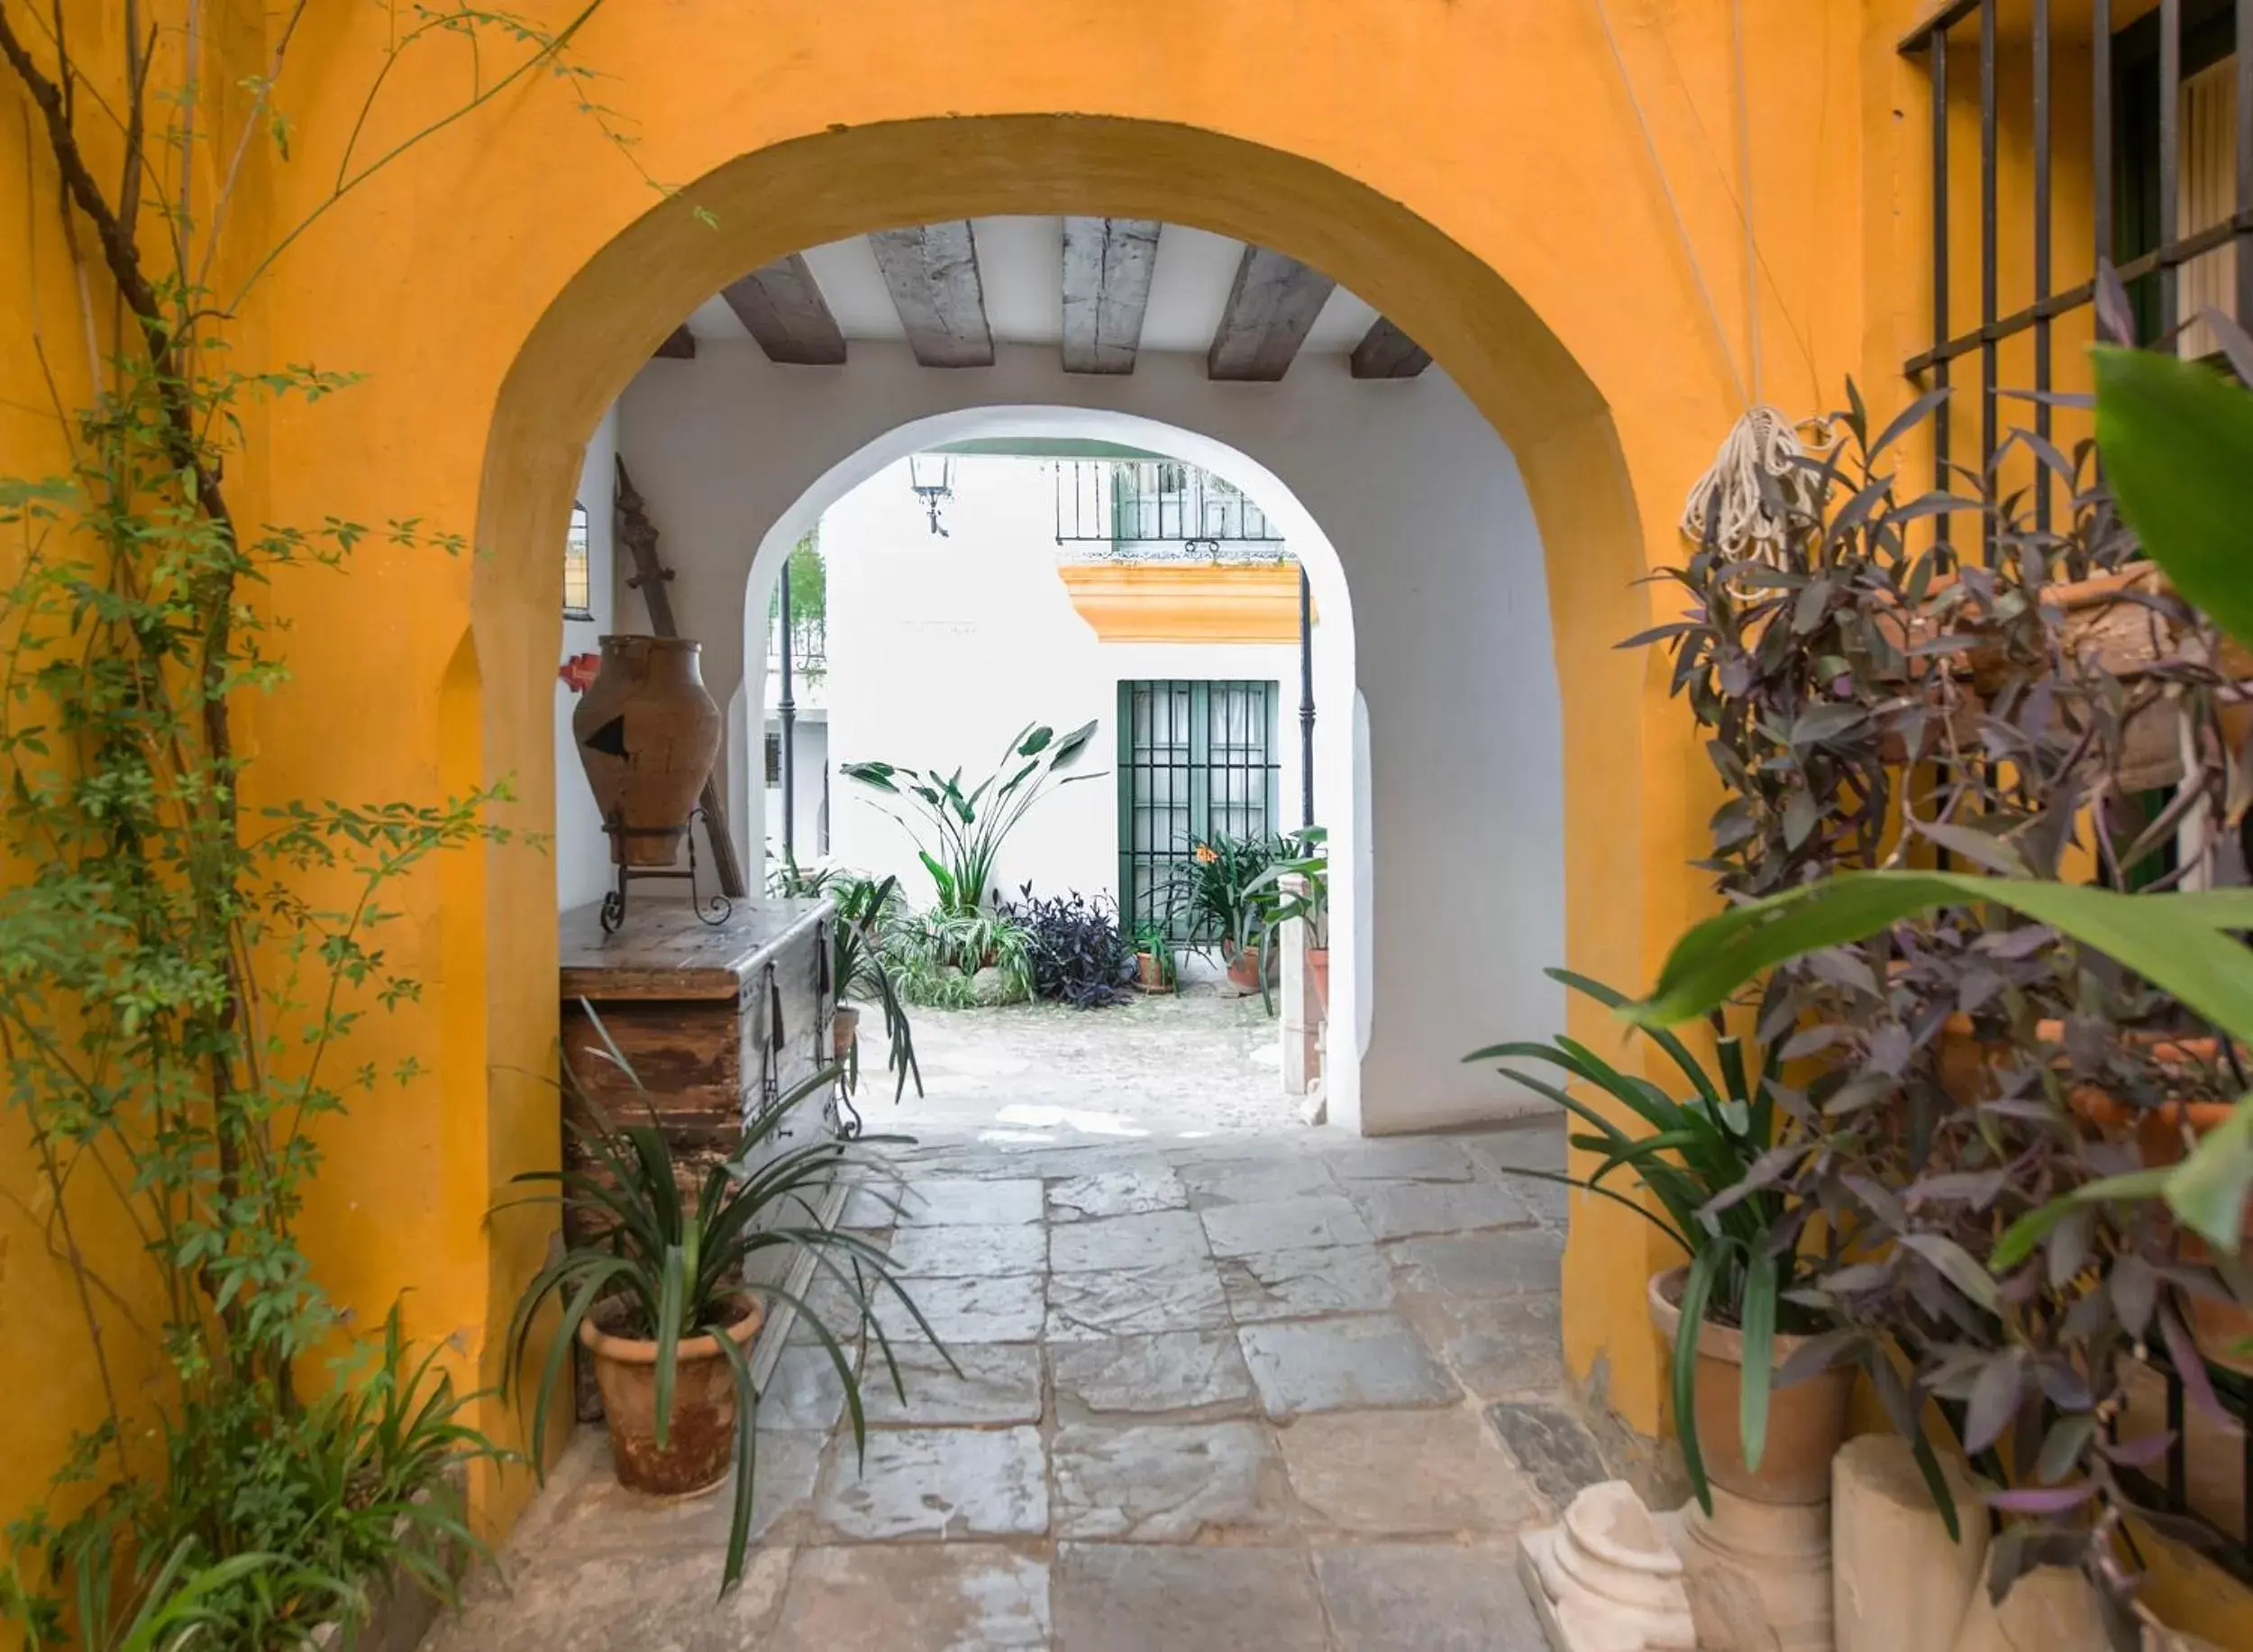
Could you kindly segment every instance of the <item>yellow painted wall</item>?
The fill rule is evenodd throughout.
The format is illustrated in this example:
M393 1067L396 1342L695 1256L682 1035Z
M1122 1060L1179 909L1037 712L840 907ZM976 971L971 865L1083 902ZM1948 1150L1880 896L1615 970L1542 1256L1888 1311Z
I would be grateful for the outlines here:
M1272 245L1318 265L1409 330L1494 423L1523 471L1544 541L1564 716L1568 963L1624 986L1646 982L1667 943L1710 899L1696 872L1713 782L1656 659L1614 649L1667 598L1636 577L1675 552L1679 502L1754 388L1752 315L1761 340L1758 392L1797 412L1834 405L1849 372L1882 410L1905 399L1897 364L1918 345L1916 79L1892 51L1912 0L1329 0L1318 8L1254 0L957 0L938 10L906 0L607 0L573 41L610 123L636 140L622 152L554 78L527 77L360 187L297 238L241 311L242 335L263 357L367 373L350 394L277 415L242 483L277 521L414 515L478 538L468 561L370 546L351 576L290 579L271 598L292 626L296 688L251 720L264 784L277 794L430 798L483 778L513 785L509 821L537 832L552 817L550 716L562 536L582 444L603 409L692 305L771 257L874 227L984 214L1081 212L1165 218ZM434 1060L433 1078L339 1125L308 1237L334 1288L373 1310L406 1285L412 1329L455 1337L488 1381L510 1303L550 1237L534 1217L487 1218L497 1188L557 1155L552 870L537 850L513 845L421 874L390 944L431 984L423 1000L369 1028L367 1055ZM282 78L293 158L259 175L236 244L268 244L322 201L387 41L385 7L311 7ZM1643 1304L1655 1240L1625 1211L1576 1199L1565 1267L1567 1358L1637 1428L1662 1426L1658 1347ZM48 1362L68 1334L68 1303L20 1212L0 1209L0 1381L16 1420L0 1470L0 1509L29 1500L84 1401ZM72 295L52 229L0 252L0 443L14 465L57 448L26 316L60 326ZM359 141L363 157L408 136L470 95L470 54L438 50L394 71ZM214 87L263 69L273 21L254 0L206 1ZM16 88L0 80L0 178L27 176ZM35 161L32 221L53 224L51 171ZM1749 306L1741 177L1748 167L1756 258ZM519 0L519 9L561 24L582 0ZM113 0L66 0L96 41ZM1580 1036L1616 1049L1614 1027L1575 1009ZM505 1520L524 1492L521 1477L488 1503Z

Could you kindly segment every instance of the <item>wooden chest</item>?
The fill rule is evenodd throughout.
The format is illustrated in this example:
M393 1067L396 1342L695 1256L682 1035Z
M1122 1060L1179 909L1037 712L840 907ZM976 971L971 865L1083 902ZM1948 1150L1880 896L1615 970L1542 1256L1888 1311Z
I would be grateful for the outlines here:
M725 925L706 926L685 903L647 899L635 906L619 934L605 936L592 905L564 914L560 933L562 1058L575 1091L593 1100L616 1123L654 1116L685 1162L701 1168L737 1151L748 1126L827 1063L832 1042L831 906L825 900L741 901ZM804 1100L762 1146L759 1159L824 1128L824 1095Z

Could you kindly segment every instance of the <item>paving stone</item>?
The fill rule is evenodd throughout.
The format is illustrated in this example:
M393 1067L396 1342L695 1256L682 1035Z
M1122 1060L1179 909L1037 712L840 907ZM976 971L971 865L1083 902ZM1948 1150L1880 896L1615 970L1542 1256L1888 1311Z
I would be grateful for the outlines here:
M1198 1547L1072 1543L1060 1546L1051 1588L1057 1652L1245 1652L1246 1647L1311 1652L1328 1644L1322 1608L1307 1555L1297 1548Z
M1347 1533L1407 1536L1510 1532L1540 1516L1529 1480L1501 1449L1493 1434L1475 1413L1455 1408L1428 1411L1330 1412L1300 1419L1280 1434L1291 1486L1310 1514Z
M1044 1449L1037 1429L1020 1427L1003 1429L929 1428L874 1430L868 1436L865 1461L857 1461L849 1440L840 1441L823 1475L813 1509L816 1519L843 1538L870 1542L909 1538L958 1539L979 1537L1035 1537L1046 1533L1049 1514Z
M1483 1182L1357 1182L1350 1191L1353 1201L1370 1228L1381 1239L1395 1239L1417 1235L1459 1234L1478 1229L1528 1226L1535 1220L1532 1211L1512 1189Z
M1438 1345L1442 1357L1467 1390L1484 1397L1496 1397L1558 1389L1564 1382L1561 1346L1561 1298L1553 1292L1531 1292L1521 1296L1488 1299L1438 1298L1441 1329Z
M1395 1291L1391 1270L1382 1253L1370 1246L1340 1246L1257 1252L1220 1259L1218 1267L1229 1310L1239 1323L1385 1310L1393 1304Z
M570 1450L587 1453L587 1471L574 1478L547 1526L526 1536L526 1556L585 1552L644 1554L702 1546L725 1546L733 1518L732 1477L706 1491L681 1497L653 1497L630 1491L618 1483L610 1465L607 1438L600 1429L588 1429ZM758 1435L752 1529L754 1541L773 1531L792 1532L804 1522L820 1465L825 1432L761 1428Z
M1523 1169L1561 1172L1566 1168L1567 1153L1566 1132L1562 1124L1546 1122L1537 1126L1481 1133L1465 1140L1474 1156L1497 1170Z
M1254 1204L1336 1194L1340 1190L1322 1159L1310 1155L1300 1158L1265 1157L1180 1164L1176 1172L1196 1208L1202 1209L1218 1204Z
M758 1417L761 1428L779 1430L826 1429L835 1424L844 1410L844 1385L828 1350L816 1343L792 1342L780 1355L759 1398Z
M942 1343L1026 1342L1038 1338L1045 1314L1042 1277L1036 1273L989 1277L963 1276L902 1282L902 1289L927 1320L933 1333ZM876 1320L896 1343L928 1340L898 1297L887 1287L876 1300Z
M1047 1204L1050 1221L1059 1223L1188 1209L1188 1191L1175 1173L1161 1161L1153 1160L1146 1164L1075 1174L1048 1186Z
M944 1545L856 1546L800 1550L771 1639L757 1643L764 1652L984 1652L988 1649L1044 1648L1049 1645L1049 1567L1038 1559L990 1545L949 1543Z
M1312 1246L1370 1244L1373 1235L1347 1198L1335 1193L1208 1208L1200 1213L1215 1256L1232 1256Z
M1207 1253L1205 1233L1196 1216L1185 1211L1163 1211L1073 1223L1050 1230L1050 1265L1055 1273L1102 1271L1153 1264L1173 1264L1203 1258Z
M1546 1652L1547 1641L1517 1574L1512 1554L1506 1550L1390 1544L1329 1547L1315 1551L1314 1563L1338 1652Z
M1562 1405L1537 1402L1501 1402L1488 1407L1485 1414L1515 1459L1555 1509L1561 1513L1582 1489L1610 1478L1592 1434L1578 1416Z
M959 1176L926 1176L914 1179L907 1190L898 1227L1038 1223L1044 1216L1043 1183L1032 1177L987 1178Z
M1464 1144L1457 1139L1433 1136L1366 1139L1327 1151L1324 1155L1333 1173L1347 1185L1362 1181L1424 1181L1455 1182L1472 1181L1477 1174L1477 1164Z
M1561 1287L1562 1239L1544 1230L1528 1229L1417 1238L1387 1246L1388 1255L1409 1289L1460 1297L1498 1297L1533 1291L1556 1292Z
M698 1544L673 1551L626 1557L615 1553L546 1556L521 1567L487 1567L472 1581L462 1614L442 1620L424 1644L424 1652L608 1652L629 1646L648 1652L734 1652L743 1647L765 1644L763 1635L781 1600L793 1557L789 1547L764 1548L748 1556L743 1584L724 1598L718 1595L725 1548Z
M940 1351L926 1344L900 1345L893 1350L907 1396L904 1403L898 1396L880 1353L871 1348L862 1375L863 1412L870 1424L938 1426L983 1426L1039 1422L1044 1409L1041 1352L1036 1344L964 1343L948 1346L956 1368L951 1368Z
M1111 1336L1174 1329L1224 1328L1231 1322L1220 1275L1208 1258L1123 1268L1108 1272L1056 1273L1049 1279L1046 1338L1051 1344L1091 1340Z
M895 1235L889 1252L892 1264L904 1279L969 1275L991 1275L1043 1272L1046 1264L1047 1233L1044 1226L1035 1224L963 1224L904 1228Z
M1393 1314L1373 1314L1328 1319L1247 1325L1237 1333L1264 1408L1272 1417L1357 1407L1446 1405L1461 1397L1456 1384L1431 1356L1408 1323Z
M1265 1424L1234 1420L1207 1423L1139 1425L1076 1424L1059 1428L1052 1443L1057 1535L1062 1538L1141 1542L1192 1542L1213 1537L1261 1540L1283 1539L1295 1529L1294 1503L1277 1445Z
M1147 1414L1196 1411L1206 1415L1249 1412L1254 1388L1235 1334L1225 1329L1171 1331L1061 1345L1049 1350L1060 1412L1067 1401L1089 1412Z

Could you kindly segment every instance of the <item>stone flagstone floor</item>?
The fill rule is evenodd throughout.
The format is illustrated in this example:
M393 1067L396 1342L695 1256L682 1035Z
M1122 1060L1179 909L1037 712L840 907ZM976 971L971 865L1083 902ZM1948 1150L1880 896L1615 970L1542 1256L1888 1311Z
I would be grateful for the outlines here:
M1545 1521L1601 1468L1558 1396L1562 1190L1500 1172L1561 1164L1564 1132L1554 1121L1486 1133L1364 1141L1335 1131L1031 1145L952 1135L895 1157L905 1215L857 1192L845 1218L886 1243L962 1373L951 1374L927 1344L902 1340L906 1404L871 1372L866 1461L856 1463L836 1373L799 1328L761 1403L755 1549L743 1586L715 1604L726 1499L652 1504L621 1492L609 1474L598 1430L584 1430L508 1547L472 1581L466 1615L436 1629L425 1652L923 1651L1052 1647L1066 1652L1329 1649L1344 1652L1537 1652L1544 1643L1513 1574L1515 1532Z

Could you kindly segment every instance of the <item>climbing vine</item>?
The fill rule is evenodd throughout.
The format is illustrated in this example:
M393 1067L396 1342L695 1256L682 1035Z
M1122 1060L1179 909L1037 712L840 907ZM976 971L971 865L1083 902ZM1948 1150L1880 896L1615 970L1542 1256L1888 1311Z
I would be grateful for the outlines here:
M321 198L247 264L219 257L247 171L292 163L293 129L278 96L306 0L283 8L234 131L199 126L217 63L198 0L123 0L122 62L83 62L66 24L72 10L0 0L0 55L63 204L53 225L74 282L77 339L49 337L33 303L24 347L45 385L68 461L53 474L0 478L0 1054L7 1107L32 1159L30 1195L15 1200L75 1293L85 1342L52 1356L81 1364L100 1392L101 1420L78 1438L44 1503L9 1520L0 1610L33 1647L171 1644L157 1633L192 1620L226 1647L296 1645L314 1622L362 1611L364 1582L398 1563L444 1586L436 1542L462 1531L448 1487L464 1456L493 1456L435 1353L406 1345L397 1313L333 1381L301 1367L352 1338L303 1246L299 1224L322 1164L322 1125L362 1096L421 1076L414 1059L380 1072L354 1054L355 1029L415 999L419 987L384 947L390 889L438 854L510 837L487 816L501 788L438 801L296 799L251 806L236 714L254 698L289 716L289 679L268 594L278 580L338 575L372 539L393 554L461 555L466 541L416 516L269 525L245 518L228 491L261 409L348 391L351 374L243 363L227 349L244 299L305 231L363 183L521 81L551 77L631 163L631 136L569 49L599 0L554 31L461 0L390 5L388 41ZM441 112L379 148L368 140L403 60L450 52L464 83ZM136 1378L153 1360L162 1374L152 1410ZM249 273L222 292L212 273L230 262ZM76 406L59 387L82 373L91 388Z

